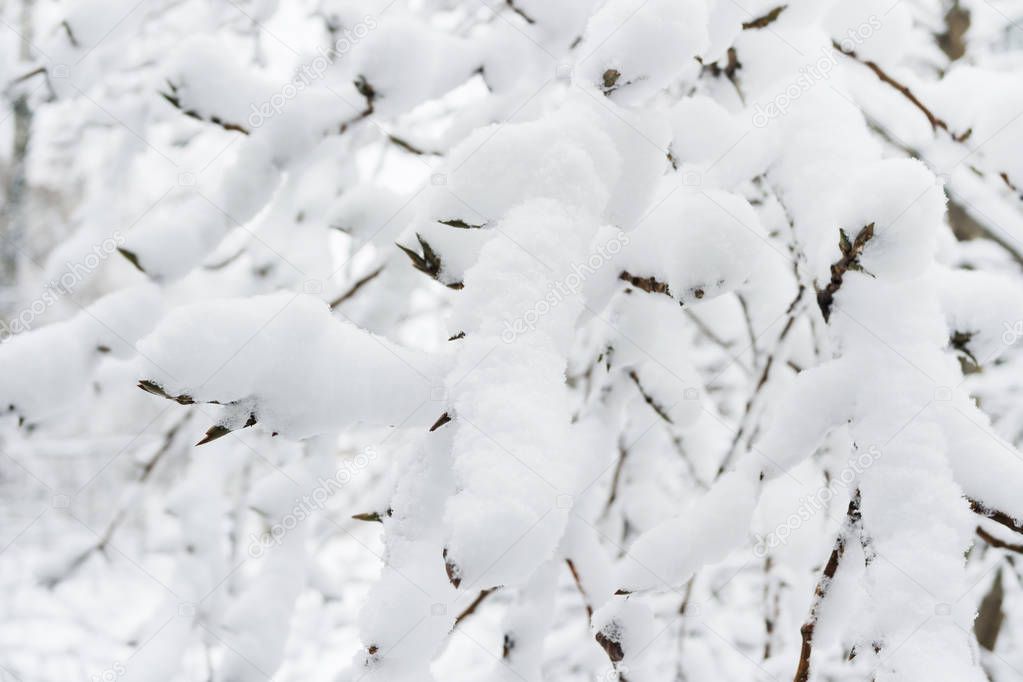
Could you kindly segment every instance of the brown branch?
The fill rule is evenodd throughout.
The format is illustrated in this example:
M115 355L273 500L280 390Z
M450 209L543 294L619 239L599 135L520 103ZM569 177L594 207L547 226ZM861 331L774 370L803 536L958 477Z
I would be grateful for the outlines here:
M1009 550L1018 553L1023 554L1023 545L1015 544L1002 540L987 531L980 526L976 528L976 534L991 546Z
M620 441L618 446L619 456L613 475L609 496L605 506L604 514L607 514L616 499L621 476L628 453L628 448ZM569 562L571 568L571 560Z
M960 58L966 53L966 45L965 36L971 25L971 18L969 10L960 7L960 1L956 0L944 16L946 31L936 37L939 46L949 59L950 63Z
M384 269L385 265L380 265L378 268L358 280L345 292L328 305L332 310L351 298L363 287L381 274Z
M443 155L439 152L435 151L425 150L412 144L405 139L392 134L388 134L387 137L390 142L410 153L418 156L429 155L438 156Z
M511 10L516 14L523 18L528 24L532 25L536 23L536 20L526 13L520 8L516 6L513 0L506 0L506 3Z
M660 418L669 424L673 424L672 420L665 408L661 405L649 394L644 389L635 370L630 370L627 376L633 381L644 400L654 411Z
M721 477L730 465L746 433L753 430L749 422L752 417L754 407L757 399L768 382L776 357L780 352L782 344L794 328L799 311L799 307L807 288L800 283L795 297L789 305L786 312L787 320L785 325L779 335L773 350L768 356L755 387L746 403L739 427L728 451L720 464L715 478Z
M994 521L1012 530L1017 533L1023 534L1023 523L1006 513L992 508L972 498L968 498L969 505L973 511Z
M589 619L592 619L593 609L587 594L583 586L577 570L571 558L566 558L566 563L573 578L575 584L583 601L586 612Z
M70 43L74 47L79 47L80 44L75 35L69 23L65 20L60 22L60 27L64 29Z
M843 256L831 266L831 279L824 289L817 289L817 301L826 323L829 319L835 295L841 287L846 273L851 270L856 271L863 271L858 260L866 245L874 235L875 223L870 223L862 228L851 243L845 231L840 229L840 237L839 244Z
M845 521L837 536L831 554L815 587L814 598L808 618L800 629L802 642L799 661L793 682L807 682L809 678L814 631L821 607L836 574L849 537L860 525L860 494L858 489L849 504Z
M110 521L102 534L98 536L97 542L87 548L68 564L62 575L52 577L45 582L46 586L51 589L74 574L95 552L103 552L112 540L115 533L127 517L132 506L130 504L121 507ZM157 451L142 468L137 479L132 483L133 487L140 488L144 487L152 475L157 465L172 448L175 438L191 417L190 411L168 429L164 435L162 443Z
M451 629L457 628L461 622L474 613L483 601L500 588L494 587L481 590L477 596L456 618Z
M988 239L1005 250L1016 263L1023 266L1023 254L1005 239L973 217L967 208L958 200L951 186L945 189L948 200L948 219L954 234L958 241L968 241L978 238ZM890 144L910 156L921 158L920 152L893 138L891 134L878 122L871 122L870 127ZM1014 189L1011 182L1008 182L1010 189ZM1007 175L1002 181L1008 181Z
M832 41L833 48L846 56L868 67L883 82L891 86L901 94L925 115L934 131L943 130L956 142L964 142L972 134L972 128L961 134L953 133L947 122L937 116L925 105L919 100L907 86L887 74L877 63L859 56L853 50L843 48L837 41Z
M1001 630L1005 620L1005 614L1003 607L1005 593L1002 581L1002 567L999 568L989 590L982 599L978 607L978 611L974 626L974 631L979 645L989 651L994 651Z
M225 130L241 133L245 135L249 135L250 131L242 125L235 123L226 121L215 115L208 116L204 116L194 109L186 109L179 99L178 92L178 87L168 81L169 93L160 92L159 94L168 102L182 113L187 116L201 122L207 122L217 125Z
M619 276L619 279L628 283L648 293L656 293L665 295L673 298L667 283L660 281L653 277L641 277L633 275L627 271L622 271Z
M781 5L772 9L765 14L742 24L742 30L761 29L766 27L778 19L780 15L787 7L787 5Z

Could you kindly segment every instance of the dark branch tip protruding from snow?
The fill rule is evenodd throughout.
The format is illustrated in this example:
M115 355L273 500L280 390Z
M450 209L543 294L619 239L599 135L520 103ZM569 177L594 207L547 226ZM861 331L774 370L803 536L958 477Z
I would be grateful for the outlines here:
M760 29L765 28L778 19L781 14L787 7L787 5L779 5L769 11L765 14L742 24L742 30Z
M474 224L458 218L451 218L447 219L438 219L437 222L444 225L461 229L481 229L486 227L486 223Z
M147 392L157 396L172 400L183 405L190 405L196 402L191 396L185 394L173 396L168 393L157 383L150 380L143 379L138 382L138 387Z
M461 572L457 565L448 558L448 549L444 547L442 555L445 562L445 570L449 581L455 589L458 589L461 583Z
M625 653L620 641L608 635L605 631L606 627L596 633L595 638L598 643L604 649L612 663L618 663L624 659ZM609 623L608 627L612 627L617 626L616 620Z
M141 266L139 258L137 254L129 250L122 247L117 247L117 251L133 265L136 269L145 274L146 272L142 266Z
M416 232L416 237L422 250L422 255L411 249L399 243L395 243L411 260L413 267L439 282L442 269L442 262L439 256L432 247L420 234ZM462 282L443 283L449 288L459 291L464 286Z
M875 236L875 223L871 222L862 228L851 241L843 228L839 230L839 246L842 256L839 260L832 264L830 269L831 279L823 289L817 288L817 301L825 322L829 321L835 296L841 287L846 273L850 271L862 272L872 276L863 269L859 260L867 244Z
M448 412L444 412L435 422L429 429L429 432L433 432L440 428L452 420Z

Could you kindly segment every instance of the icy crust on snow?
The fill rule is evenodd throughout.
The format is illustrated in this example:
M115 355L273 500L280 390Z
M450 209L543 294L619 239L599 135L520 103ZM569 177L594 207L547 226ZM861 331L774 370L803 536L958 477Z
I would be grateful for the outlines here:
M150 284L112 293L100 299L70 319L17 335L0 345L0 411L14 414L32 424L58 415L73 406L84 397L90 386L93 373L100 361L106 357L129 358L134 354L134 345L137 339L151 330L162 311L162 301L159 290Z
M232 403L251 413L264 428L298 439L332 431L357 423L374 426L395 426L426 422L432 390L441 385L443 363L424 353L408 350L332 317L326 304L311 296L283 292L251 298L207 301L175 309L137 346L143 359L140 378L154 382L171 396L187 396L196 402Z

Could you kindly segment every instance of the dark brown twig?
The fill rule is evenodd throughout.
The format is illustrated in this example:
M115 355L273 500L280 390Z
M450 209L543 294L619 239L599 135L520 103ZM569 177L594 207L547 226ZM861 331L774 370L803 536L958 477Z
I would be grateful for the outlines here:
M1023 523L1002 511L996 510L976 500L967 498L973 511L994 521L1012 530L1017 533L1023 534Z
M356 281L349 289L331 302L329 306L332 310L351 298L358 293L360 289L380 275L384 269L385 265L380 265L378 268Z
M494 587L481 590L477 596L456 618L451 629L457 628L461 622L474 613L483 601L500 588Z
M799 661L793 682L807 682L809 678L814 632L823 602L837 571L850 535L858 529L860 524L860 494L858 489L850 501L847 511L846 520L836 538L833 549L815 589L813 601L808 618L801 628L801 649Z
M998 538L984 529L980 525L976 529L977 535L987 542L989 545L1018 553L1023 554L1023 545L1015 544L1007 542Z
M840 237L839 244L843 256L831 266L831 277L829 282L824 288L817 291L817 301L825 321L829 320L835 295L842 285L845 274L849 271L863 271L859 261L866 245L873 237L875 226L873 222L862 228L851 242L844 230L840 230Z
M172 83L168 82L169 93L160 92L159 94L168 102L186 116L202 122L208 122L217 125L225 130L241 133L245 135L249 135L250 131L242 125L224 120L215 115L204 116L195 110L186 108L182 103L178 94L178 87Z
M973 133L971 128L963 133L957 134L952 131L947 122L937 116L924 104L920 101L908 87L885 72L876 62L860 57L854 50L843 48L837 41L832 41L833 48L846 56L866 66L883 82L891 86L901 94L925 115L933 131L944 130L955 142L964 142Z
M781 14L787 7L787 5L781 5L772 9L765 14L742 24L742 30L761 29L766 27L778 19Z

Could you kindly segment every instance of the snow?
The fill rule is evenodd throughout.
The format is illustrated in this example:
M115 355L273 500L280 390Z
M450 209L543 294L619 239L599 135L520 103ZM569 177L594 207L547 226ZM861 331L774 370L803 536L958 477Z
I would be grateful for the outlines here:
M140 379L155 383L171 397L187 396L196 402L215 402L226 406L230 417L236 409L253 415L262 428L295 438L304 438L336 430L353 423L394 427L410 421L422 424L431 417L425 408L439 384L442 363L331 318L327 305L311 296L281 292L260 297L208 301L175 309L138 345L141 357ZM311 393L320 397L313 409L301 396Z
M798 666L812 679L1012 681L1021 666L1018 572L1011 561L1022 517L1023 247L1019 3L936 3L686 0L199 2L58 1L9 3L0 12L7 102L0 118L4 221L0 265L0 586L8 598L0 625L0 676L36 681L79 679L356 682L791 679Z

